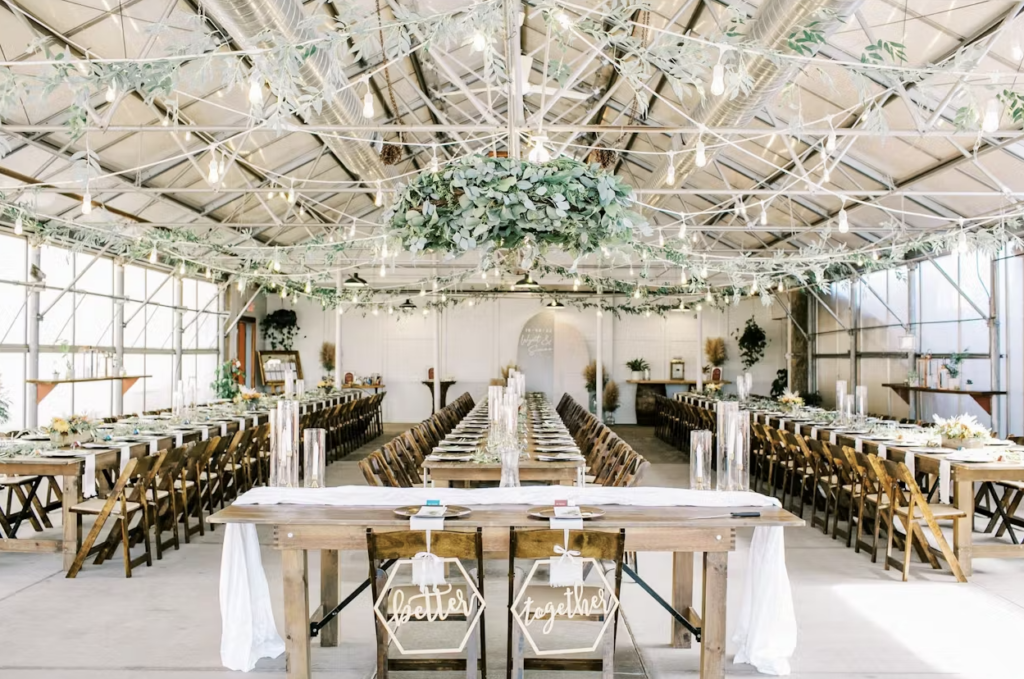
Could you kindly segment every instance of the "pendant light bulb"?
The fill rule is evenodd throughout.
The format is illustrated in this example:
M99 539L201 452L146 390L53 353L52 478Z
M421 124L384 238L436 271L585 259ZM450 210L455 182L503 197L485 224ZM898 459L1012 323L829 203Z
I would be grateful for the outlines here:
M485 35L482 32L478 31L473 35L472 42L472 46L474 51L479 52L483 52L487 47L487 40Z
M149 262L155 265L158 261L158 254L156 246L153 247L149 256Z
M180 264L179 270L179 274L183 276L186 274L186 266L184 261L183 260Z
M192 139L192 135L191 130L186 130L184 137L185 142L190 142Z
M688 273L685 266L680 268L680 284L685 286L688 282Z
M705 300L706 298L707 303L711 304L713 300L711 291L712 290L708 289L706 295Z
M429 171L432 173L436 173L440 171L439 161L437 155L437 150L436 146L433 146L433 151L429 166Z
M999 128L1000 120L1002 112L1000 103L997 97L992 97L987 102L982 123L982 130L987 133L996 132Z
M23 214L19 213L15 221L14 227L14 231L15 235L22 235L24 230L23 225Z
M375 115L373 96L369 86L369 80L367 77L366 84L367 88L363 98L363 108L362 112L364 117L368 119L373 119Z
M356 222L355 218L353 218L349 231L349 236L350 238L355 237L356 233Z
M117 91L116 82L111 82L106 91L105 100L109 103L113 103L117 96Z
M830 183L830 171L829 166L827 162L824 162L822 168L822 174L821 178L822 180L822 184Z
M212 279L212 272L211 268L207 265L205 272L205 278L208 280Z
M686 238L686 225L685 220L681 220L679 228L678 238L681 240Z
M829 153L835 152L837 144L837 138L834 129L828 133L826 140L825 146L825 150Z
M89 215L92 211L93 206L91 193L87 190L83 196L82 200L81 211L83 215Z
M748 214L744 203L741 197L737 197L736 204L736 211L735 213L737 217L745 221L747 220Z
M421 289L419 295L420 297L424 297L426 294L425 286L421 283Z
M383 198L383 193L382 188L378 182L378 184L374 202L375 206L380 207L382 206L384 201Z
M386 267L384 263L382 262L379 272L379 276L382 278L386 277Z
M957 249L960 254L967 254L970 248L966 233L965 231L961 230L958 238Z
M849 232L849 227L848 216L845 207L841 207L841 208L838 214L838 232L845 234Z
M768 214L766 208L766 204L762 203L759 217L759 221L762 226L766 226L768 223Z
M545 163L551 160L551 155L545 145L547 141L547 137L543 135L538 135L533 137L531 150L529 151L528 158L531 162L538 163Z
M778 284L778 289L777 287L779 293L785 292L785 286L784 281L780 280Z
M705 144L701 139L698 139L695 152L695 163L697 167L703 167L707 164Z
M721 96L725 92L724 73L724 65L720 62L715 64L712 71L712 81L710 90L712 95Z
M209 164L208 173L207 179L209 184L214 184L218 183L219 179L219 168L215 157L211 157Z
M675 184L676 180L675 155L674 152L670 152L668 156L668 164L665 184L670 186Z
M306 294L310 294L312 290L311 287L311 280L307 279L305 287L305 292Z
M246 287L246 283L244 278L239 278L237 282L237 288L240 293L245 291Z
M578 291L580 286L581 282L579 278L575 278L577 279L574 279L573 287L574 291Z
M287 196L287 200L289 204L295 204L296 200L296 194L293 186L288 191Z

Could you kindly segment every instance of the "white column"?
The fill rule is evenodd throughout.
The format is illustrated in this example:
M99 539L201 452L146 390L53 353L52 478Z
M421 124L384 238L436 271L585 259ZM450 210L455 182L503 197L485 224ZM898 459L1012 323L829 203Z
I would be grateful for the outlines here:
M26 311L28 354L26 368L26 379L39 379L40 295L38 287L41 283L32 277L32 266L41 267L41 251L38 245L30 244L28 253L29 269L28 279L34 284L29 288ZM25 408L25 423L27 428L32 429L38 426L38 413L37 394L38 388L36 384L27 384Z
M442 308L439 307L435 312L434 335L434 369L433 392L433 407L435 412L440 411L442 369L441 362L442 350L441 352Z
M183 378L182 364L183 346L183 280L177 276L172 282L173 288L172 303L174 308L173 315L172 345L174 353L172 368L172 392Z
M697 320L697 349L698 355L697 368L696 389L699 393L704 390L703 377L703 354L704 350L703 346L704 342L703 337L703 311L701 307L697 312L696 316Z
M342 374L342 315L340 312L342 308L339 302L338 308L335 313L335 386L340 389L343 383ZM343 280L342 274L339 270L336 275L336 289L340 299L340 291L342 290Z
M114 359L112 368L114 375L120 376L122 367L124 363L124 264L120 259L116 259L114 265L114 308L113 331ZM113 415L118 416L123 415L124 409L122 383L119 379L114 382L114 400Z
M217 328L221 327L221 320L224 316L220 315L228 311L228 285L223 283L219 285L218 300L218 314L216 322ZM229 346L231 334L230 333L219 333L218 352L218 365L225 363L228 359L230 352Z
M597 334L596 343L596 377L595 384L596 416L599 421L603 422L603 338L603 314L599 309L596 315L596 330Z

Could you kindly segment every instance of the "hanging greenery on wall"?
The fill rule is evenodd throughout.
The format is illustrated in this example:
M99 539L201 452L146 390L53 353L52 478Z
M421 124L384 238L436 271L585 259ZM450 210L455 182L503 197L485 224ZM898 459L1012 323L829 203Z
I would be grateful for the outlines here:
M777 399L782 396L787 388L788 380L788 369L783 368L778 370L775 378L772 382L770 396L773 399Z
M244 373L239 360L236 359L227 361L217 367L214 381L210 384L211 388L218 398L223 399L232 399L240 393L239 379L244 379Z
M763 358L768 339L764 329L758 325L754 317L750 317L742 330L737 330L732 335L738 339L741 358L745 370L748 370Z
M264 338L269 341L272 349L277 350L291 350L294 339L299 330L296 313L289 309L279 309L265 316L262 323L262 331Z

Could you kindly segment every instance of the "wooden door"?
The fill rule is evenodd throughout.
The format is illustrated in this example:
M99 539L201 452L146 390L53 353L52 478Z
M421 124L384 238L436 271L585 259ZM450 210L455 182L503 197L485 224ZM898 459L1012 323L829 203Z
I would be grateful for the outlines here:
M252 388L255 383L256 327L254 319L244 318L237 323L237 336L236 355L241 363L245 377L238 382Z

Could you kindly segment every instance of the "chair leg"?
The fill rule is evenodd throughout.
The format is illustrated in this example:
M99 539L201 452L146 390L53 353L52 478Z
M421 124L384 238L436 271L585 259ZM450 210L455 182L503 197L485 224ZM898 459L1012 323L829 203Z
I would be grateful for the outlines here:
M126 579L132 577L131 555L130 551L128 522L128 517L125 511L120 519L122 543L124 555L123 555Z
M909 526L907 526L906 535L905 551L902 578L905 583L908 580L912 550L914 542L912 526L914 522L908 519ZM910 509L913 510L913 505L911 504Z

